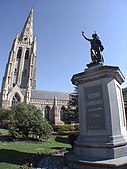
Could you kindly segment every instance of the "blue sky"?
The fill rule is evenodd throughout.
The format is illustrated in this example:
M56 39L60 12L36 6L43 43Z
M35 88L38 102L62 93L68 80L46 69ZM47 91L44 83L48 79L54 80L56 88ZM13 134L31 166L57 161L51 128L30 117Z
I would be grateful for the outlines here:
M1 66L0 73L0 84L1 86L3 75L4 77L5 68L14 38L17 32L21 32L25 22L32 7L34 10L34 31L37 36L37 89L48 90L62 91L66 91L71 92L74 88L71 83L71 79L72 75L82 71L86 68L86 64L90 62L90 51L89 53L90 46L88 42L84 40L81 34L82 29L88 37L91 37L91 34L96 30L105 48L103 52L104 59L106 65L119 66L121 70L125 77L125 83L121 86L126 87L127 85L127 39L127 0L17 0L0 0L0 62Z

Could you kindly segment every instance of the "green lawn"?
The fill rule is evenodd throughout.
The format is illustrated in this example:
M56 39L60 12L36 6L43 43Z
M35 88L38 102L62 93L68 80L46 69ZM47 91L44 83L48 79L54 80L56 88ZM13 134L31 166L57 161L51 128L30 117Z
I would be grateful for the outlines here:
M68 144L63 143L56 141L52 138L51 138L45 143L32 143L18 142L12 143L0 142L0 169L16 169L25 162L28 161L32 161L36 158L38 153L50 153L56 151L61 147L70 147L70 145Z

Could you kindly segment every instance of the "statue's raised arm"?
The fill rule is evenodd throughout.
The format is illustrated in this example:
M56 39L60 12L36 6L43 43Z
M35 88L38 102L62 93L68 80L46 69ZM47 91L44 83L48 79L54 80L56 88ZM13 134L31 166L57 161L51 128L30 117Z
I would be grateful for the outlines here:
M91 41L92 39L87 38L82 30L82 35L86 40Z
M90 52L91 54L91 59L93 64L96 63L104 62L103 55L102 57L101 53L104 49L104 48L97 34L96 35L96 31L93 35L92 33L92 39L87 38L82 30L82 35L86 40L90 42L91 46Z

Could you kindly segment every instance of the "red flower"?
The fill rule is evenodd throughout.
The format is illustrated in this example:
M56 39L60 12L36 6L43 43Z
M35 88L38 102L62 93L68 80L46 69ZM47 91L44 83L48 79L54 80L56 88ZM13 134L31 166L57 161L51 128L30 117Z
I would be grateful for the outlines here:
M24 162L26 163L24 164L28 166L30 164L28 162Z

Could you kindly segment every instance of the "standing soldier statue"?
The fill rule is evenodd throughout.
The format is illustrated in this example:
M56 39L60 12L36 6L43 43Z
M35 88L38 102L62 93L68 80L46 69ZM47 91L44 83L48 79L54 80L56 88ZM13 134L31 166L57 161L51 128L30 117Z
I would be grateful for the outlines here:
M82 32L82 36L88 41L90 42L91 46L90 52L91 54L91 59L93 64L101 62L104 62L103 55L102 57L101 53L104 49L103 45L102 45L100 40L99 39L99 38L96 33L96 31L93 35L92 33L92 39L87 38L84 34L84 32Z

